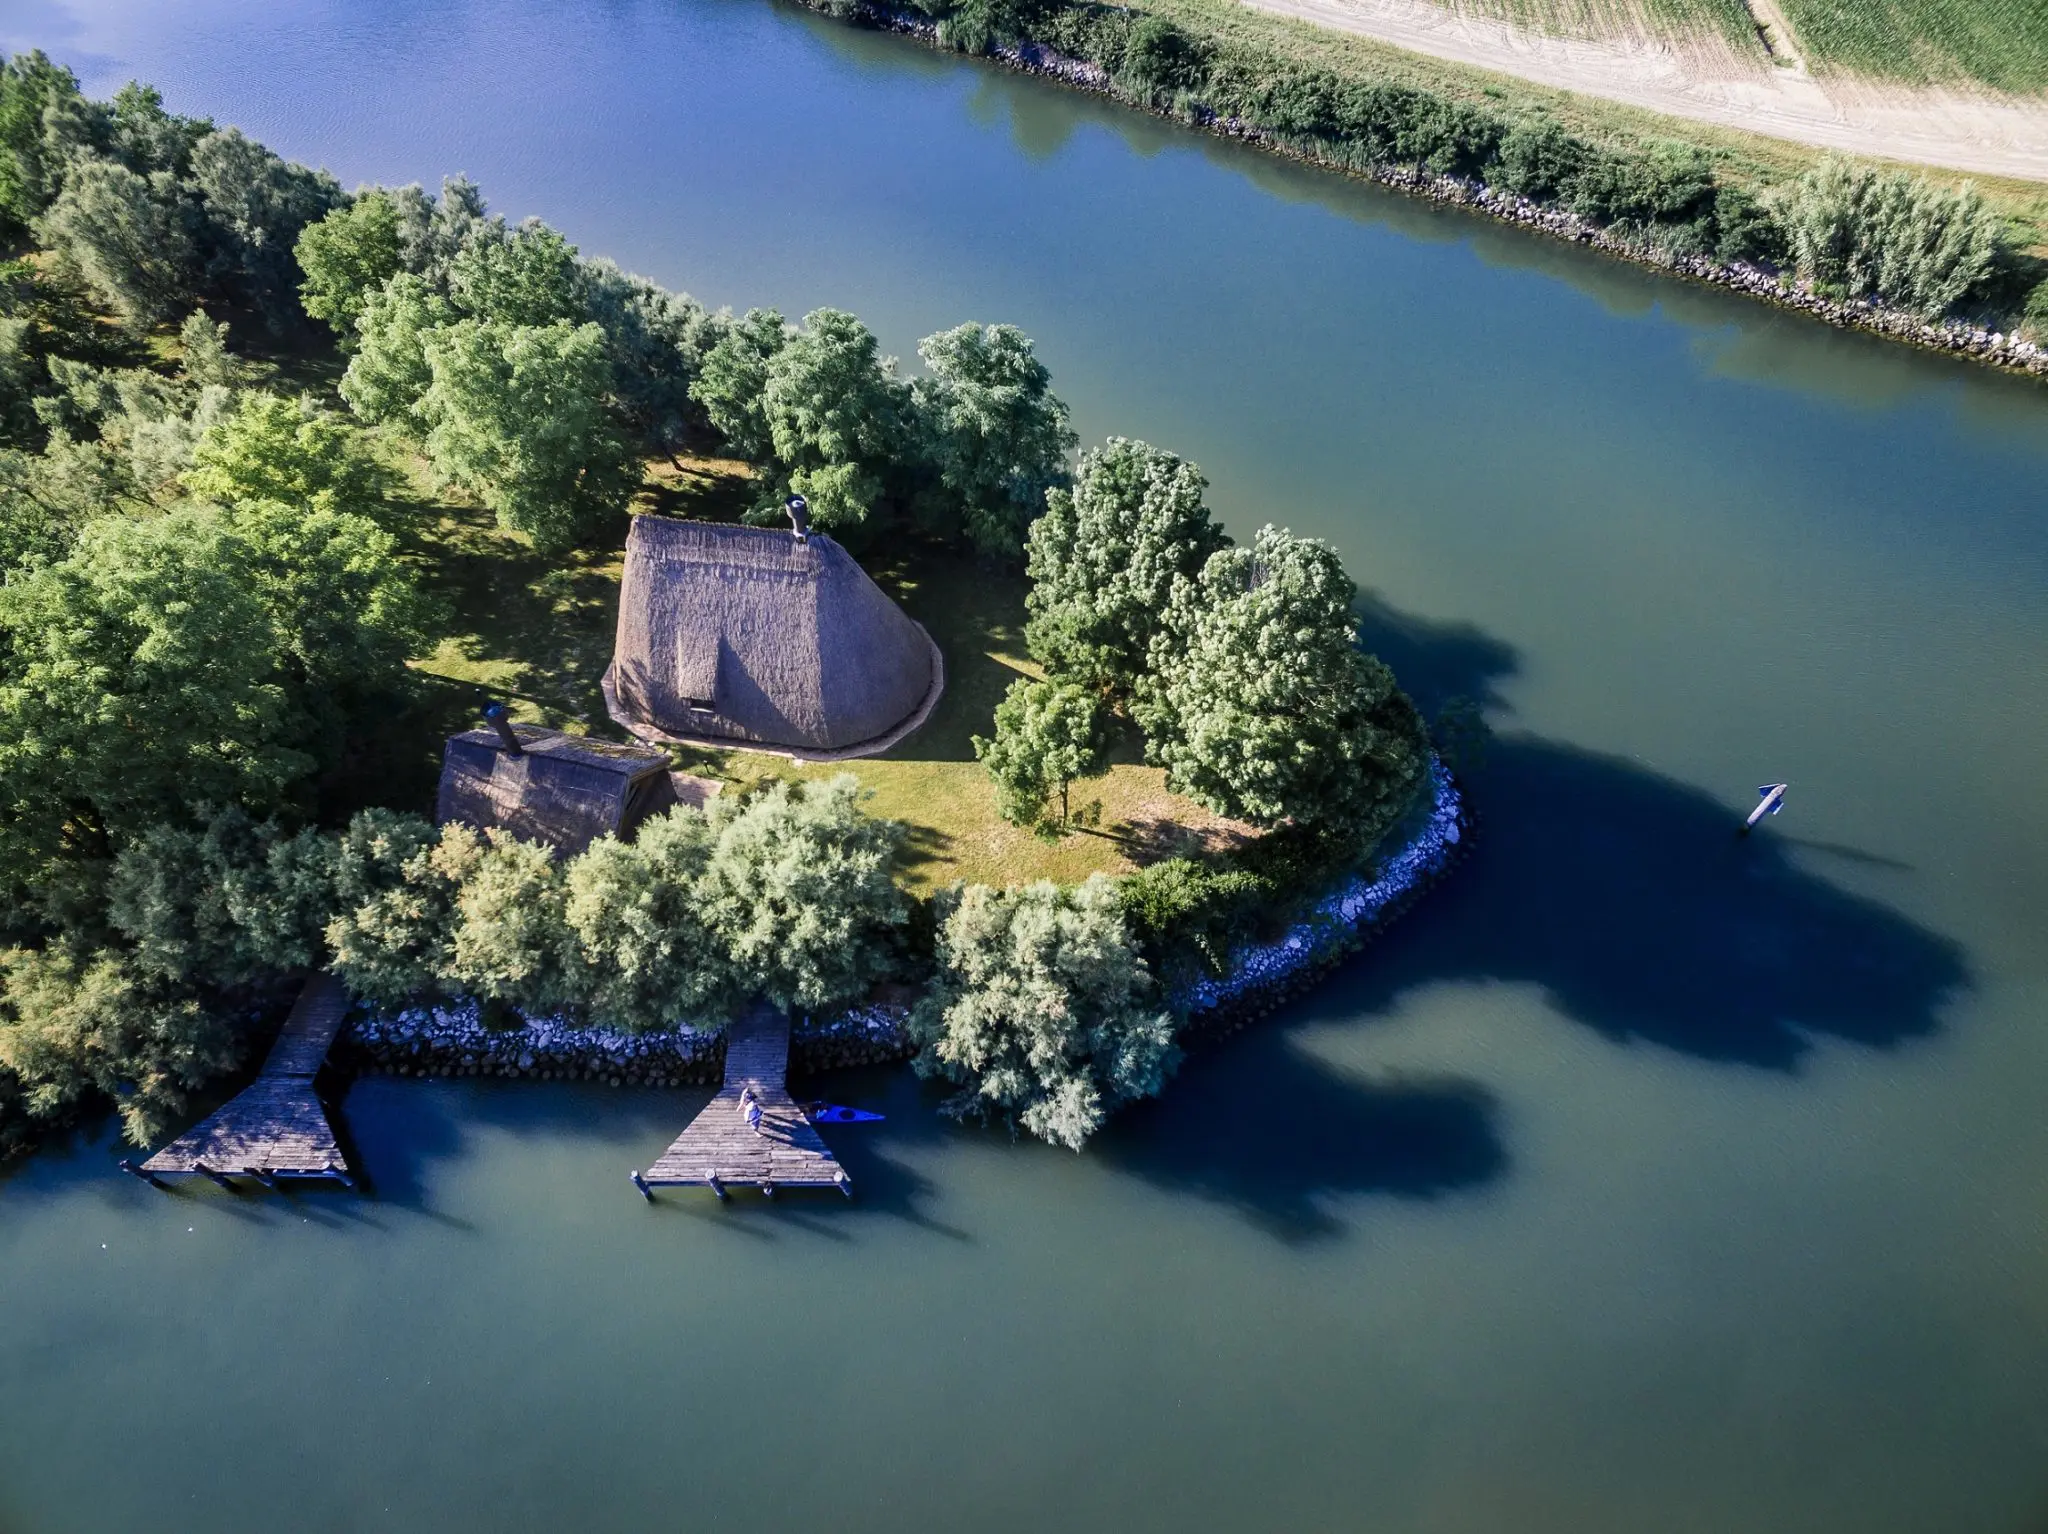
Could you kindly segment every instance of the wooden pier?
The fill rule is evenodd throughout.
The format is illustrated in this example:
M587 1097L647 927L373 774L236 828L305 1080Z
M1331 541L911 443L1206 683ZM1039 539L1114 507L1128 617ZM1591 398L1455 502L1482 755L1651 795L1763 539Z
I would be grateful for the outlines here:
M728 1029L723 1088L653 1166L633 1180L648 1197L653 1186L708 1186L723 1199L727 1186L752 1186L771 1196L780 1189L795 1187L836 1188L851 1197L850 1180L786 1089L790 1026L787 1016L762 1004ZM758 1130L748 1124L744 1098L749 1091L762 1110Z
M130 1171L156 1184L168 1178L206 1176L226 1186L232 1177L245 1176L272 1187L278 1179L330 1179L353 1187L351 1175L313 1083L346 1016L349 998L337 979L322 971L307 981L256 1081L196 1126Z

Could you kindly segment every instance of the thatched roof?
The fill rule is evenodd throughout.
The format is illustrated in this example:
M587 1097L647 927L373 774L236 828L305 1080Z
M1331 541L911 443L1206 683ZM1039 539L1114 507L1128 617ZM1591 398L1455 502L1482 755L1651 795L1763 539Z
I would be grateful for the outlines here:
M817 533L802 541L787 531L691 523L646 516L635 518L627 545L615 655L603 685L611 717L643 739L764 745L808 757L855 756L883 750L923 723L943 689L943 665L935 645L830 537Z
M544 842L564 854L577 853L602 834L628 835L641 820L678 802L665 753L652 747L595 741L536 726L514 725L523 752L508 752L495 729L473 729L447 739L437 807L437 822L459 821L481 829L503 827L526 839Z

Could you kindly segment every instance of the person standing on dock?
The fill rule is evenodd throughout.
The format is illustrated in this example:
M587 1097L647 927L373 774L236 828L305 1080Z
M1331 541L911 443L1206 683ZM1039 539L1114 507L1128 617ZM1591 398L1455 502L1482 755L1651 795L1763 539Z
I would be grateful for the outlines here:
M746 1095L745 1115L749 1128L758 1135L762 1133L761 1126L763 1112L760 1104L750 1091Z

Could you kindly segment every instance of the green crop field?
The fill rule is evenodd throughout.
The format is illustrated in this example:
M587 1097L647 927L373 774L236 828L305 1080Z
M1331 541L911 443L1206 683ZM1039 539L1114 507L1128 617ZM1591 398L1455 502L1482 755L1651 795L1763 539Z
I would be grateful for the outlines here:
M1810 61L1819 66L1903 81L1953 83L1972 80L2008 92L2037 93L2048 89L2048 4L2041 0L1779 0Z
M1911 83L1976 83L2016 94L2048 90L2048 0L1778 0L1796 36L1798 50L1813 68ZM1719 37L1745 51L1759 48L1754 21L1744 0L1446 0L1462 11L1558 36L1601 37L1648 35L1673 39Z
M1459 8L1472 15L1488 17L1557 36L1594 37L1639 34L1676 39L1717 35L1741 48L1757 47L1753 21L1742 0L1463 0Z

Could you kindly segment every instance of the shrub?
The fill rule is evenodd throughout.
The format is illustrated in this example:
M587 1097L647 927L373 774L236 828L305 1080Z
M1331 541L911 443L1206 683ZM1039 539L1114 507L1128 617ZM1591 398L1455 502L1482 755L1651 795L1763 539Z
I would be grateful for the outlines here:
M631 1030L664 1029L680 1021L715 1022L730 1015L745 998L724 946L705 921L698 897L715 842L704 814L684 806L643 823L631 843L601 838L568 866L566 920L581 950L589 1016L593 1022Z
M1062 888L1047 881L1004 891L977 885L944 897L937 978L911 1017L918 1073L957 1083L963 1089L947 1106L954 1115L995 1118L1075 1151L1123 1103L1158 1094L1180 1060L1171 1015L1155 1007L1153 980L1126 929L1114 883L1098 874L1079 887Z
M1252 937L1266 909L1287 898L1273 881L1245 868L1215 865L1175 857L1143 868L1119 881L1119 894L1132 936L1156 971L1168 976L1193 963L1218 976L1225 972L1233 949Z
M844 773L827 781L778 784L751 797L714 800L708 817L716 843L699 887L699 910L727 954L740 993L763 995L777 1007L825 1011L860 1000L892 967L895 941L907 918L906 902L892 875L903 836L902 825L862 814L858 780Z
M214 814L200 830L152 826L120 848L109 879L109 921L134 947L134 963L143 972L187 986L248 984L270 973L308 968L320 959L334 901L333 841L309 829L287 837L273 821L258 822L233 807Z
M1492 179L1505 189L1538 202L1557 198L1578 181L1592 157L1594 151L1553 122L1519 123L1508 129L1500 143L1498 162Z
M333 866L336 913L325 931L335 973L357 994L380 1005L397 1006L436 995L451 965L455 904L462 877L482 848L477 836L459 825L439 834L420 817L370 809L356 816L337 842Z
M1183 93L1199 91L1206 82L1208 50L1202 43L1162 17L1146 15L1133 26L1123 52L1120 74L1141 96L1154 101Z
M1848 297L1875 297L1934 318L1946 312L1981 285L1994 269L1999 250L1999 231L1995 218L1971 185L1940 189L1923 177L1879 170L1829 155L1798 181L1782 210L1790 254L1800 274L1825 292Z
M130 1141L142 1145L160 1136L167 1124L185 1111L189 1093L234 1065L238 1048L232 1031L194 1000L151 980L112 952L87 957L60 946L37 951L17 950L0 955L0 1073L15 1077L17 1109L33 1123L60 1124L99 1096L116 1102Z

